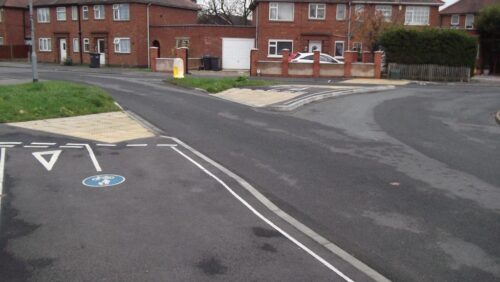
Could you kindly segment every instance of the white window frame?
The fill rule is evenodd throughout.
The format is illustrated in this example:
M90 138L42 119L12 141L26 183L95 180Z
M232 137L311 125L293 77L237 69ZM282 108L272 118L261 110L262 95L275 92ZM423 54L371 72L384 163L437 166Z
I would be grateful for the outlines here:
M129 21L130 19L130 5L126 3L122 3L124 4L113 4L113 20L116 21ZM127 17L125 18L120 18L124 15L121 15L120 11L120 7L122 6L126 6L128 10Z
M114 53L125 54L130 54L131 52L131 40L130 38L120 37L115 37L113 41L114 49ZM123 39L124 42L125 40L129 42L128 50L126 51L122 51L120 47L121 46L120 43Z
M281 58L282 56L282 55L277 53L279 52L278 49L278 42L290 42L292 43L292 47L290 50L291 53L293 50L293 44L294 44L293 40L287 39L269 39L268 42L268 57L273 58ZM277 54L271 54L270 51L271 47L275 47L276 48L276 52ZM275 46L270 46L273 45Z
M38 41L39 47L39 51L42 52L51 52L52 50L51 38L39 38L39 43Z
M269 21L277 21L288 22L292 22L294 21L294 17L295 11L294 12L295 7L294 3L284 2L269 2ZM279 6L281 5L291 5L292 7L291 18L289 19L280 19L279 16ZM271 10L275 10L276 19L271 17L272 14Z
M37 22L40 23L50 23L50 9L48 8L37 8Z
M105 18L105 6L103 5L95 5L93 6L94 16L94 20L104 20Z
M405 18L405 25L421 26L425 25L429 25L430 15L430 7L428 6L408 6L406 7ZM427 16L425 20L426 21L419 21L418 19L419 17L423 17L422 12ZM421 13L420 15L418 14Z
M3 22L3 17L4 9L2 8L0 8L0 22Z
M73 22L74 21L78 20L78 7L76 6L71 6L72 18Z
M475 18L474 14L467 14L465 18L465 29L472 30L470 29L474 29L474 22Z
M83 38L83 52L85 53L89 53L90 51L90 42L89 38Z
M2 37L0 37L0 46L3 45L4 45L4 38Z
M345 47L345 41L335 41L334 44L334 56L337 57L344 57ZM337 43L341 43L342 45L342 55L340 56L337 55L337 47L336 49Z
M354 51L361 52L363 51L363 46L362 42L353 42L353 46L352 50ZM358 43L360 48L359 50L355 50L355 45L357 45Z
M338 21L342 21L346 19L347 9L347 5L345 4L337 4L336 9L336 20ZM341 17L339 11L341 10L340 8L341 6L343 11L342 15Z
M56 7L56 20L59 21L66 21L66 7Z
M80 49L79 39L77 38L73 38L72 42L73 52L75 53L79 53Z
M312 20L324 20L326 17L326 4L321 3L310 3L309 5L308 18ZM321 9L323 12L323 14L321 18L320 16L319 18L318 13ZM311 12L314 8L314 16L311 16Z
M455 15L451 15L451 17L450 22L451 26L458 26L460 23L460 15L458 14L453 14Z
M189 47L190 39L189 37L177 37L175 38L176 42L176 48L187 47ZM188 44L185 44L186 43Z
M88 20L89 16L89 11L88 6L82 6L82 20Z
M379 13L383 16L385 22L391 22L392 20L392 13L393 7L390 5L376 5L375 7L375 11Z

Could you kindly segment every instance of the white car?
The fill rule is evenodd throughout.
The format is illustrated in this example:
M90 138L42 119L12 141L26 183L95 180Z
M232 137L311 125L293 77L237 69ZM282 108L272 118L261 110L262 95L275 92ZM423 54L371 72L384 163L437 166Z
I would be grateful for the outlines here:
M307 63L313 63L313 59L314 55L313 53L298 53L290 60L290 62ZM320 53L320 63L325 64L344 64L343 59L344 58L334 57L324 53Z

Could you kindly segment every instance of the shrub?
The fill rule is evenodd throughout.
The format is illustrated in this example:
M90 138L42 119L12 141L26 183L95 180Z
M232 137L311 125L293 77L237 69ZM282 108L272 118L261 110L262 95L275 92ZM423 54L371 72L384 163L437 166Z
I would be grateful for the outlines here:
M450 66L468 66L473 67L475 63L475 58L477 53L476 40L462 31L443 29L419 29L393 28L382 33L378 43L382 46L386 53L386 61L389 63L412 64L432 64Z

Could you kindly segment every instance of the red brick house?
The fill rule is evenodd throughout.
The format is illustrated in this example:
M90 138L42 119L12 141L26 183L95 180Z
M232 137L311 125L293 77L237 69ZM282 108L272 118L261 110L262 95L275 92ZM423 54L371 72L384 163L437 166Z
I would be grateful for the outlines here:
M366 50L355 30L356 22L361 20L359 15L377 11L385 16L387 20L400 23L409 26L427 26L434 27L439 26L439 7L443 2L438 0L315 0L255 0L251 5L254 14L253 21L256 28L256 44L259 51L258 56L260 60L265 59L273 60L280 57L282 49L289 49L293 52L309 52L316 50L336 56L343 56L344 50Z
M460 0L440 11L440 23L441 27L463 30L469 34L477 38L478 42L478 52L476 62L477 73L482 73L483 69L483 62L484 62L482 46L479 46L479 37L475 23L480 10L486 7L494 5L500 5L500 0Z
M29 18L27 10L28 0L0 0L0 45L25 45L30 38L29 27Z
M60 63L70 58L73 63L81 63L88 64L90 60L89 52L96 52L101 54L101 64L120 66L147 66L151 34L150 26L154 25L175 24L187 24L196 23L199 6L189 0L91 0L87 1L71 0L36 0L35 5L36 48L39 61L46 62Z

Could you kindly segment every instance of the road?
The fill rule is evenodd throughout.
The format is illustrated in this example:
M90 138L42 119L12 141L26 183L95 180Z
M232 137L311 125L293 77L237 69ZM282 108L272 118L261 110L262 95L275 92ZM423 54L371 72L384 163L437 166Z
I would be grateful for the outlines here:
M103 87L122 105L156 126L170 136L175 136L243 178L288 214L391 280L398 281L498 281L500 277L500 182L498 175L500 168L500 129L494 120L494 114L500 107L500 97L496 87L466 86L461 85L404 87L381 93L347 96L309 105L295 112L286 114L254 109L208 96L204 94L165 86L158 77L133 74L96 74L42 70L41 77L47 79L62 79L90 83ZM336 276L328 276L320 264L309 261L312 265L304 266L306 279L296 276L297 280L338 280ZM354 271L304 237L300 237L313 249L349 274L356 275ZM29 77L28 70L0 69L0 77ZM215 276L224 280L246 280L240 271L234 276ZM295 265L309 259L303 254L293 253ZM291 280L284 273L261 280ZM230 210L239 216L247 213L234 207ZM167 179L167 175L153 175L154 179ZM285 270L281 261L273 270ZM254 268L268 274L254 261ZM133 237L130 242L141 242L140 238ZM291 227L294 236L303 236ZM48 197L47 203L58 201ZM288 245L287 250L292 252L293 246ZM358 276L357 282L367 277ZM245 245L244 240L234 241ZM165 252L172 246L165 245Z

